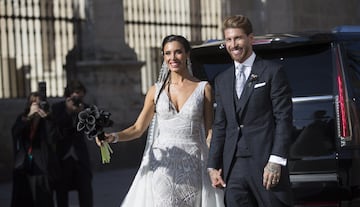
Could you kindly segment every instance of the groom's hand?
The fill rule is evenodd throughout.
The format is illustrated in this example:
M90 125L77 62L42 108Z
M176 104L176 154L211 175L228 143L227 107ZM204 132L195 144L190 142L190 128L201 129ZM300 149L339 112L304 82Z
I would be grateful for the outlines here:
M281 165L276 163L268 162L264 169L263 178L263 185L268 191L271 187L275 187L278 183L280 179L281 173Z
M213 187L216 188L222 188L226 187L226 185L224 181L221 176L222 169L216 170L218 169L208 169L209 174L212 184Z

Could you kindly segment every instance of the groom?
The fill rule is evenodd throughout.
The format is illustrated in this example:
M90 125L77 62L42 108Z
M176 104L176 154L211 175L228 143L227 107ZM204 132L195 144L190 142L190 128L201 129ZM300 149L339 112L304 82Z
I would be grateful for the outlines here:
M287 158L291 141L292 119L292 109L291 90L288 84L286 76L281 66L277 64L260 58L253 52L252 45L254 39L251 22L244 16L238 15L229 17L224 20L223 27L226 49L234 61L234 65L219 75L215 80L215 91L216 109L209 155L208 168L212 183L214 187L225 187L225 203L227 207L252 206L270 207L292 206L292 196L287 165Z

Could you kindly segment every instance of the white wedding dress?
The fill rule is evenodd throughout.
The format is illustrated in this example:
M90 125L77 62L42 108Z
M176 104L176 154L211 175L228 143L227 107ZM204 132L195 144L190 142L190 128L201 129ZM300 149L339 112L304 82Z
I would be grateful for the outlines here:
M214 189L211 185L210 179L206 169L206 164L208 153L205 136L203 115L204 95L204 89L207 82L201 81L180 110L178 112L170 102L166 93L162 92L156 105L156 119L153 120L154 127L150 127L148 133L152 134L148 138L144 153L142 162L128 193L125 198L121 206L124 207L223 207L223 192L219 189ZM160 84L156 84L157 89L155 94L159 94Z

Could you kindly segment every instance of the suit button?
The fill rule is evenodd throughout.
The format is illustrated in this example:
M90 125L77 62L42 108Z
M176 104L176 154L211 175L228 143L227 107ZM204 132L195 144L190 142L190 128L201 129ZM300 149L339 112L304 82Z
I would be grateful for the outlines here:
M245 126L243 125L238 126L241 128L242 128Z

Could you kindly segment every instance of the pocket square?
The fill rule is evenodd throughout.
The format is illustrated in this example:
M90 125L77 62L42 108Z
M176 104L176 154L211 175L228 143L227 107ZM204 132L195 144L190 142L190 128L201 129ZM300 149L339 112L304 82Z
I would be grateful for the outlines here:
M261 82L263 83L259 83L254 85L254 89L257 88L262 87L266 85L266 82Z

